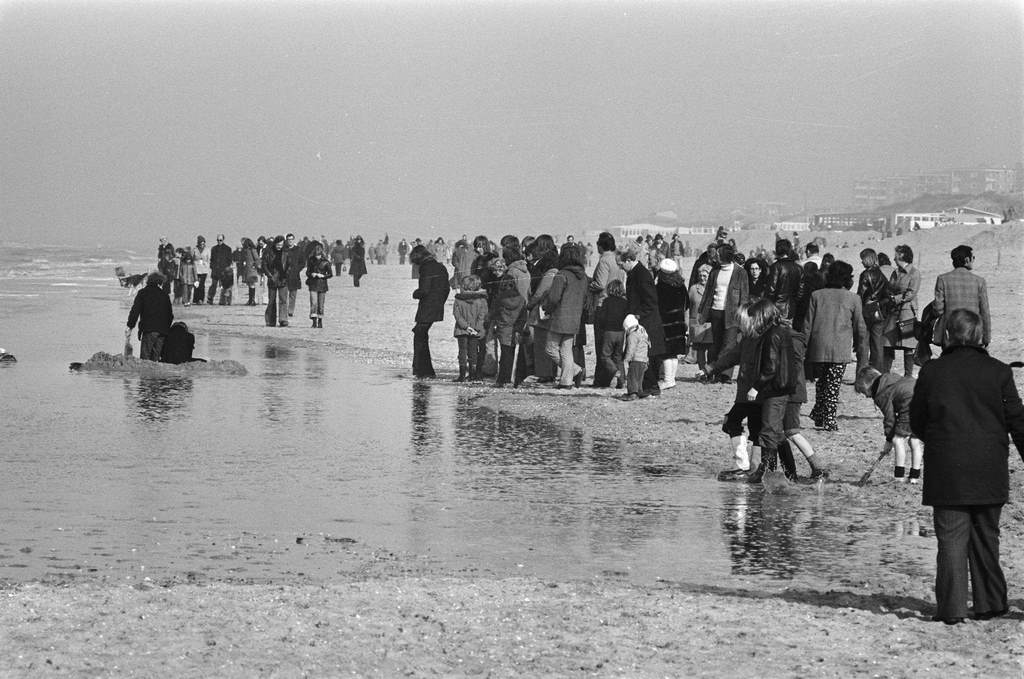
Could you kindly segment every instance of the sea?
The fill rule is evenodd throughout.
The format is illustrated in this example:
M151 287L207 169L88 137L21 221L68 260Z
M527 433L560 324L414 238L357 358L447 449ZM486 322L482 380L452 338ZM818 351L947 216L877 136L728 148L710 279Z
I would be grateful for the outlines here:
M345 348L239 334L197 333L196 355L235 359L248 368L247 376L203 375L164 377L74 372L68 366L99 351L120 352L131 297L114 276L115 266L134 274L150 269L154 256L129 250L6 243L0 247L0 344L18 360L0 367L0 582L174 582L192 579L269 582L326 581L339 577L338 545L352 545L429 565L440 572L579 579L609 577L642 583L669 581L714 586L739 580L751 586L781 586L794 581L823 587L868 581L879 565L920 578L934 557L926 529L912 519L900 521L811 492L776 497L740 484L720 483L676 461L669 450L649 450L541 420L522 420L478 406L473 391L444 381L415 382L399 368L367 362ZM374 270L383 285L409 286L407 271L395 265L393 274Z

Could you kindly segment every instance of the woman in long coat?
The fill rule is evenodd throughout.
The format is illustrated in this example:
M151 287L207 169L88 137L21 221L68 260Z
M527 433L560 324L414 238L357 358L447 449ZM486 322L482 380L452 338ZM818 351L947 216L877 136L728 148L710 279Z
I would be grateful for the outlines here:
M903 350L904 376L913 376L914 362L913 358L917 344L916 338L913 333L915 322L918 316L918 305L917 298L921 283L921 273L913 265L914 253L908 245L899 245L895 247L894 257L897 268L890 280L888 287L892 308L887 318L886 326L883 332L884 352L884 372L890 371L897 350Z
M980 317L969 309L953 310L947 324L949 343L939 358L923 365L909 407L912 433L924 442L924 465L922 503L933 507L933 519L938 548L935 588L937 610L933 619L954 625L966 619L969 580L974 617L984 620L1008 613L1007 586L999 561L999 524L1002 507L1008 500L1009 479L1008 458L1008 433L1012 438L1019 454L1024 450L1024 409L1010 367L989 356L982 346L983 328Z
M642 255L641 245L630 243L622 255L622 266L626 271L627 312L636 316L641 326L646 330L650 343L648 355L648 367L643 377L642 390L648 396L660 396L659 376L661 361L666 352L665 335L658 305L658 297L655 282L651 273L639 260Z
M349 272L353 279L353 283L354 287L360 287L360 278L368 273L365 262L365 249L364 242L361 236L356 236L349 250L350 263Z
M413 293L413 298L419 300L413 331L413 375L419 378L436 378L429 346L429 331L432 324L443 320L445 303L450 292L448 270L423 246L418 245L410 252L410 260L419 268L419 286Z
M688 323L687 312L689 297L686 282L679 273L677 262L670 258L663 258L659 265L656 278L656 292L665 340L665 356L662 361L662 379L659 385L662 390L674 388L679 361L678 357L687 353L687 335Z
M853 269L848 263L838 260L828 268L824 287L811 294L805 326L808 335L807 362L814 365L816 380L815 404L810 414L815 426L830 431L838 431L836 416L840 386L846 366L856 354L858 370L867 364L869 354L867 329L864 321L861 298L851 291L853 284Z
M559 268L552 280L551 285L542 305L544 312L549 316L545 349L548 356L558 368L558 389L571 389L577 374L584 369L574 361L573 344L581 325L584 304L589 283L584 270L585 257L581 249L573 243L567 243L562 248L558 261Z

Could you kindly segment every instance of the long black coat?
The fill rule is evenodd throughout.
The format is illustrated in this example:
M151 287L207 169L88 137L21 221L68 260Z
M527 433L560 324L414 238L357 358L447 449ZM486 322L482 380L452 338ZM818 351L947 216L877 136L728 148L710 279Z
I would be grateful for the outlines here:
M974 347L956 347L945 350L940 358L927 362L921 370L910 406L910 421L913 434L924 442L923 504L935 506L1002 504L1008 500L1008 432L1012 437L1019 453L1024 456L1024 406L1018 394L1010 367L988 355L983 349Z
M429 259L421 264L419 268L419 286L413 293L413 298L419 300L418 308L415 319L416 323L426 323L442 321L444 314L444 307L450 291L448 269L435 259Z
M656 287L659 310L662 322L666 351L670 355L678 355L687 353L686 337L688 329L688 322L687 311L689 303L688 289L683 278L676 272L669 273L658 272Z
M657 293L652 273L638 262L626 275L627 305L629 314L635 315L648 334L651 346L648 355L653 358L666 354L665 335L659 310Z

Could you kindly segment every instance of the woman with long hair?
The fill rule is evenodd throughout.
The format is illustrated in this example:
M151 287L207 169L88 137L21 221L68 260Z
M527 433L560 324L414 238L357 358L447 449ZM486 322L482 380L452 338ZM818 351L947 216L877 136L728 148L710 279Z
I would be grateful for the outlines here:
M921 283L921 272L913 265L914 253L908 245L897 245L894 252L894 258L896 269L891 276L888 289L892 305L883 334L884 344L884 372L888 373L891 369L897 349L903 351L903 374L908 377L913 376L914 362L913 357L917 346L917 342L914 331L918 316L917 309L917 298Z

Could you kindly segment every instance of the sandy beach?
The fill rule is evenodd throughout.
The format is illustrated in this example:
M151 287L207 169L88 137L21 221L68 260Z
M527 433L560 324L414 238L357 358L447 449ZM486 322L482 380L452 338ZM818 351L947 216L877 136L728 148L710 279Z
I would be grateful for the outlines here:
M932 622L932 577L910 578L883 564L858 564L849 578L825 588L812 577L798 577L771 587L736 577L698 586L674 578L639 586L611 572L588 580L504 577L478 569L451 571L415 554L397 554L358 544L337 546L338 574L328 582L267 583L199 577L129 585L101 579L4 585L0 593L0 676L400 676L1010 676L1024 675L1024 523L1024 465L1011 447L1011 500L1003 512L1002 561L1010 587L1010 616L951 627ZM560 393L544 388L496 389L485 383L454 387L472 394L476 405L525 419L540 418L619 441L663 459L701 467L709 478L729 464L719 424L735 395L733 385L703 385L694 380L695 367L683 365L676 386L659 399L621 404L606 390L583 389ZM389 368L397 379L405 378L411 358L412 287L407 267L372 267L358 290L345 277L333 279L323 331L306 328L301 295L293 328L264 328L261 309L242 306L175 309L197 332L327 347L340 354ZM889 253L897 242L912 246L923 269L921 305L930 301L936 275L950 269L948 250L961 242L975 247L975 270L988 281L993 323L992 355L1009 362L1024 356L1020 222L998 226L939 229L877 243L871 233L828 234L828 251L853 264L865 242ZM833 481L822 488L794 487L793 493L820 494L820 503L858 506L883 514L925 537L931 536L931 512L920 504L920 489L891 481L891 461L883 461L867 486L855 485L882 445L881 416L869 401L853 393L851 367L842 392L838 432L815 431L806 417L807 436L831 469ZM435 365L446 380L455 372L455 348L448 316L431 334ZM736 233L743 251L766 234ZM933 559L934 539L921 539L920 550Z

